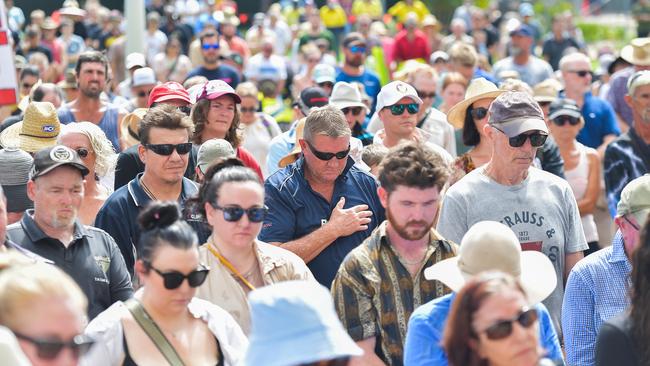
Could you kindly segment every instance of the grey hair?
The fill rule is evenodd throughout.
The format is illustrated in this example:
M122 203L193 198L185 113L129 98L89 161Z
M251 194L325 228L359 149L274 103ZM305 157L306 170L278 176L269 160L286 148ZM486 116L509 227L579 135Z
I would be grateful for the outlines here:
M109 173L114 170L117 160L117 156L111 142L101 128L90 122L77 122L66 125L62 130L59 139L64 135L68 133L81 133L89 139L92 149L96 156L95 165L95 173L100 177L106 176Z
M559 69L562 71L567 71L568 66L567 65L574 62L579 61L583 61L589 64L590 66L591 61L589 57L586 55L580 52L575 52L564 56L560 59L559 64Z
M304 133L304 139L310 142L313 142L313 138L317 135L322 135L334 138L349 136L351 136L351 131L344 115L339 108L332 105L327 105L319 108L312 108L305 121Z

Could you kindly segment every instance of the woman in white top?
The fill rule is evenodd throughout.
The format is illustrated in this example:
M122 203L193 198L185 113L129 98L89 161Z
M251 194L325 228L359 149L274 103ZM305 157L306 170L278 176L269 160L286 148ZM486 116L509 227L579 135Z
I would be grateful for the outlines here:
M155 55L151 66L154 70L156 74L156 79L162 82L171 81L182 83L184 82L189 72L193 67L192 63L187 55L182 54L181 43L177 35L171 35L167 43L164 51Z
M238 85L235 92L240 96L241 102L239 106L241 126L243 130L243 142L242 146L252 154L257 162L259 162L265 179L268 175L265 162L268 154L270 142L272 138L282 133L280 128L274 118L262 112L257 112L259 108L258 90L254 83L250 82L245 82Z
M600 171L601 163L597 151L583 145L576 140L576 136L584 126L584 120L576 103L569 99L559 99L551 104L549 114L550 130L558 146L563 159L565 176L572 189L578 204L584 232L589 248L585 253L585 256L599 249L597 229L593 215L600 192Z

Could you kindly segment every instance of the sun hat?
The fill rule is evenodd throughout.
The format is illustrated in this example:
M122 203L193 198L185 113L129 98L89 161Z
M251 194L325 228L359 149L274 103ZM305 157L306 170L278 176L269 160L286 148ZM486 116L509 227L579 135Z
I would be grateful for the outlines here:
M33 203L27 195L26 187L29 180L29 174L33 161L31 155L26 152L14 147L4 149L0 150L0 179L0 183L7 198L7 212L24 212L26 209L33 208Z
M173 81L169 81L164 83L156 85L151 91L148 101L149 108L153 103L158 103L172 100L176 100L191 104L189 92L179 83Z
M56 110L53 104L49 102L30 102L27 107L23 117L23 121L17 123L5 129L0 135L0 144L4 147L17 147L27 152L32 153L47 147L55 145L58 136L60 132L61 127Z
M429 58L430 63L434 64L440 61L447 62L449 61L449 55L444 51L436 51L431 54L430 59Z
M132 83L131 86L136 87L146 85L154 85L157 83L155 74L154 70L148 67L143 67L134 71L133 75L131 79Z
M225 95L229 95L233 97L236 103L241 103L241 99L235 91L229 84L222 80L211 80L204 84L200 95L197 99L197 101L204 99L213 100Z
M362 102L362 98L358 88L351 84L346 82L337 82L334 86L329 101L329 103L340 109L352 107L361 107L365 109L367 114L368 110L366 105Z
M427 14L424 18L421 24L421 28L429 27L431 26L438 30L442 27L436 17L432 14Z
M459 291L468 279L482 272L494 270L498 270L514 276L519 280L528 297L530 304L535 304L541 302L553 292L557 284L556 272L552 263L546 255L537 251L522 251L519 241L513 231L505 225L495 221L483 221L473 224L463 237L457 256L439 262L424 270L425 279L440 281L455 292Z
M145 67L146 65L146 61L145 56L141 53L137 52L133 52L133 53L128 54L125 61L125 66L127 70L129 70L134 67Z
M48 30L54 30L58 28L58 24L51 18L53 17L46 17L41 25L40 24L41 29Z
M626 61L633 65L642 66L650 66L650 38L645 37L643 38L636 38L631 41L629 45L624 46L621 52L620 56Z
M140 143L138 132L140 123L146 114L149 108L137 108L132 112L125 115L120 124L121 134L122 138L125 139L128 146L129 147L136 145Z
M650 84L650 70L642 70L638 71L629 77L627 83L628 95L634 96L636 88Z
M562 88L562 84L556 79L549 78L537 84L533 88L533 92L534 96L533 99L539 103L552 102L556 100L559 92Z
M522 133L533 130L539 130L548 133L548 129L544 117L542 109L529 93L525 92L508 91L497 97L490 105L488 116L488 124L496 127L509 137L514 137Z
M566 98L559 98L551 103L549 110L549 119L554 119L560 116L569 116L577 118L580 118L582 115L581 111L577 104L574 100Z
M344 357L362 355L363 351L357 346L344 329L335 311L334 304L329 290L314 281L284 281L252 291L248 297L251 312L252 330L249 339L250 343L245 358L244 366L262 365L269 366L291 366Z
M650 174L646 174L633 180L626 185L621 193L621 197L617 206L617 217L621 217L628 214L634 215L639 225L644 225L650 211Z
M499 90L495 84L484 78L477 78L472 80L467 89L465 95L465 99L454 106L449 111L447 117L448 120L455 128L460 129L463 127L466 116L467 110L473 103L481 99L495 98L504 93L504 90Z
M302 151L298 140L303 139L304 127L306 121L306 117L297 121L295 128L295 135L294 146L290 152L286 155L278 162L278 167L283 168L292 163L295 162Z
M393 105L403 98L408 97L418 104L422 104L423 103L414 87L407 83L399 80L388 83L382 87L377 97L376 111L381 111L384 107L388 107Z
M83 176L87 175L89 172L88 168L84 165L77 152L63 145L55 145L57 146L50 147L40 150L34 154L34 163L32 166L30 173L30 180L34 180L39 177L44 175L59 167L66 165L73 167L79 170Z
M326 82L336 83L336 71L334 67L330 65L321 63L316 65L312 73L312 80L318 84Z
M226 158L235 157L236 155L235 151L230 143L223 139L214 138L206 141L199 147L197 155L197 165L203 174L205 173L209 166L217 160L219 159Z

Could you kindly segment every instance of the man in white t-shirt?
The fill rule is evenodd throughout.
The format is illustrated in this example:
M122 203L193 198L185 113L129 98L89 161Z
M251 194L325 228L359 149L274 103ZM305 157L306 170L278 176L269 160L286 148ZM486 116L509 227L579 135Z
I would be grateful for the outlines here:
M443 237L459 243L466 231L477 222L485 220L499 221L512 229L518 237L523 249L540 251L547 255L555 267L558 285L554 291L544 302L548 308L557 331L561 335L560 319L565 280L572 268L583 256L582 251L588 248L583 231L577 204L569 185L565 180L531 166L538 148L544 144L548 131L541 108L526 92L506 92L495 99L489 110L488 122L483 129L493 148L491 160L485 165L474 170L450 187L444 198L437 229Z
M248 61L244 73L248 80L255 82L258 86L262 80L271 80L275 82L277 86L277 94L279 94L284 88L287 77L287 70L286 63L283 57L274 54L274 38L269 37L265 37L262 42L262 48L260 52L252 56Z

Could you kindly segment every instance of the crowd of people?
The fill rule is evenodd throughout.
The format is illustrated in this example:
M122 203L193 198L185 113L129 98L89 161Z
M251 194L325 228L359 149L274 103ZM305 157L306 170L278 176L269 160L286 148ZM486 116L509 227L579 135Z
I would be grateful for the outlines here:
M0 363L8 365L224 365L319 366L650 365L650 351L645 345L650 328L650 39L640 16L639 35L620 48L614 43L587 44L570 11L541 17L529 1L495 1L485 9L465 0L444 25L421 0L398 0L385 8L379 0L282 0L255 14L243 14L235 1L145 0L144 49L128 54L127 22L136 22L94 0L67 0L51 14L36 9L27 16L10 0L4 0L20 97L15 105L0 107ZM639 12L650 6L640 0Z

